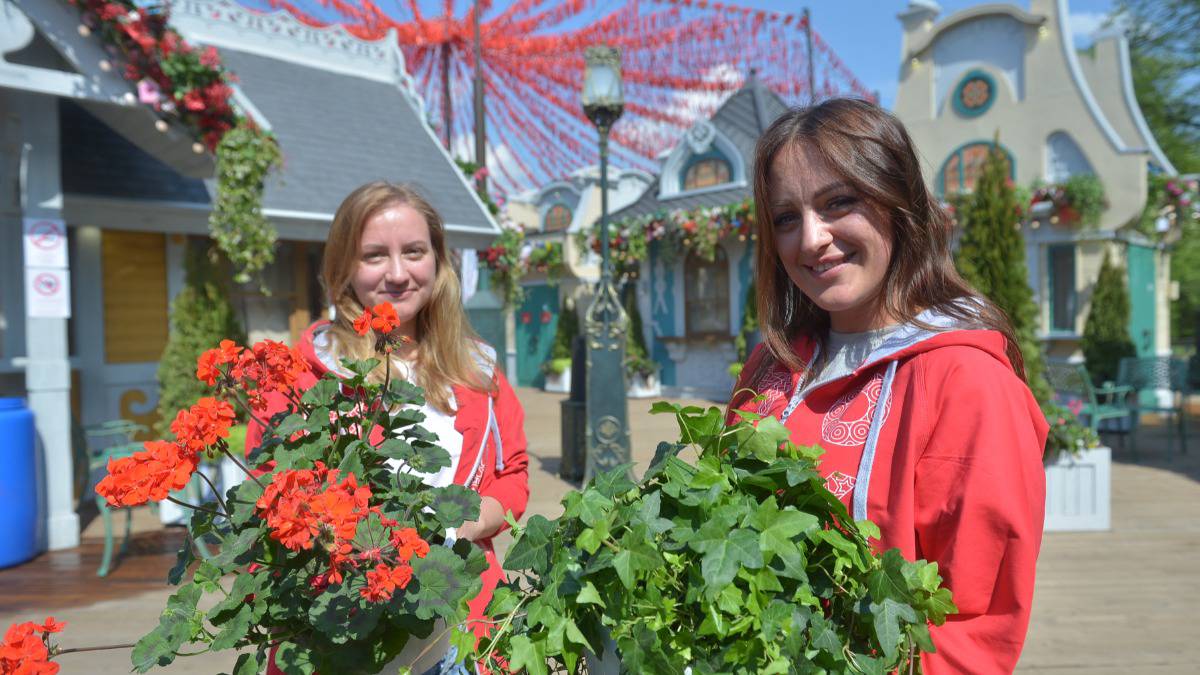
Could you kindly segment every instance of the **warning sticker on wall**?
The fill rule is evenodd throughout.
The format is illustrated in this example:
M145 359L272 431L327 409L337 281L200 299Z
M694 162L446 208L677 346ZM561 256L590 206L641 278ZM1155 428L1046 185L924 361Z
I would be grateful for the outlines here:
M26 315L30 317L53 318L70 318L70 301L69 272L65 269L34 267L25 267L25 291Z
M66 268L68 264L66 227L64 221L55 219L35 218L24 218L23 222L24 234L24 262L26 267L39 267Z

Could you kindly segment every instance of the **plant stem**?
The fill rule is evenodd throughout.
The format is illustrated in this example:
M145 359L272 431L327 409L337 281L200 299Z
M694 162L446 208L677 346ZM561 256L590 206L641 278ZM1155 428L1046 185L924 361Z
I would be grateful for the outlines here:
M226 504L222 498L220 492L210 478L205 474L203 470L198 470L196 473L208 484L213 493L218 504L225 513L229 513L229 510Z
M253 473L240 461L239 461L229 449L227 444L221 443L219 446L222 452L234 462L243 472L257 483L261 487L265 489L266 486L261 482L257 476Z
M448 625L445 629L426 645L414 658L410 664L410 666L414 666L435 646L436 646L441 639L443 637L452 630L452 626Z
M190 504L177 499L169 495L168 494L167 500L179 505L193 510L205 512L228 519L229 515L204 507Z
M121 649L130 649L136 646L135 642L127 644L105 645L101 646L59 649L54 652L54 656L58 656L66 654L97 651Z

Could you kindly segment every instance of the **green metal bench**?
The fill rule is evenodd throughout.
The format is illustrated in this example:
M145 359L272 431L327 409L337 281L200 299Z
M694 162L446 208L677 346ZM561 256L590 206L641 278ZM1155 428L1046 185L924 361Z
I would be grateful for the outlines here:
M1120 433L1120 442L1123 450L1125 432L1131 429L1134 422L1133 410L1129 402L1133 387L1105 383L1099 387L1095 387L1084 364L1048 361L1045 365L1045 375L1059 402L1071 409L1081 421L1086 423L1095 433ZM1118 424L1104 424L1111 420Z
M94 425L74 427L77 492L81 494L92 487L92 478L97 472L106 470L109 460L127 457L141 450L142 444L133 440L135 436L148 431L145 426L123 419L118 419ZM113 510L102 496L94 493L94 488L92 494L105 527L105 548L97 575L101 577L107 576L111 569L114 546ZM126 508L125 533L117 556L125 555L132 532L132 511Z
M1168 453L1173 448L1175 436L1179 436L1182 455L1187 453L1186 399L1190 392L1189 373L1189 362L1183 358L1165 357L1128 357L1120 359L1117 382L1137 392L1135 403L1135 421L1144 411L1167 414L1171 419L1168 425ZM1164 404L1159 402L1159 392L1169 392L1170 403Z

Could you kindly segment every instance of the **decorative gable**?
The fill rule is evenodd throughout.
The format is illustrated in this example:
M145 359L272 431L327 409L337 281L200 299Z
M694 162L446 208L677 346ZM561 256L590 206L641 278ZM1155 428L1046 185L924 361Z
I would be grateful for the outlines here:
M664 200L719 189L725 189L747 186L745 160L735 144L709 120L701 120L688 130L683 139L668 155L662 168L658 198Z

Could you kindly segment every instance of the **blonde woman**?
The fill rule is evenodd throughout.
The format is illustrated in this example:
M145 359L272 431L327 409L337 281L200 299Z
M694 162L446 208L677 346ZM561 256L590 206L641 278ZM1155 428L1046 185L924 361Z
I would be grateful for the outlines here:
M319 321L306 330L297 346L309 362L316 376L301 384L306 388L327 372L340 372L340 358L364 359L375 355L372 336L359 336L352 323L365 309L384 302L393 306L401 322L399 331L410 340L399 347L388 363L393 378L403 378L425 389L424 427L438 436L439 445L451 454L451 466L423 478L430 486L466 485L481 495L480 517L457 528L456 537L472 541L485 550L489 568L483 573L483 590L470 604L472 620L480 618L502 573L491 540L504 526L507 511L518 518L524 513L529 493L523 409L506 379L496 368L494 351L481 342L469 325L462 307L459 281L447 254L443 220L433 207L411 187L375 181L356 189L340 205L327 238L322 267L322 281L336 312L333 321ZM247 449L255 448L261 443L262 429L254 426L247 435ZM286 406L281 396L267 416ZM382 368L372 374L382 381ZM268 672L279 672L272 664Z

